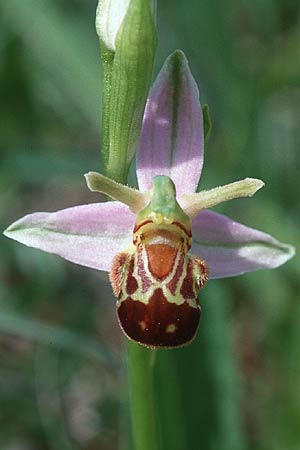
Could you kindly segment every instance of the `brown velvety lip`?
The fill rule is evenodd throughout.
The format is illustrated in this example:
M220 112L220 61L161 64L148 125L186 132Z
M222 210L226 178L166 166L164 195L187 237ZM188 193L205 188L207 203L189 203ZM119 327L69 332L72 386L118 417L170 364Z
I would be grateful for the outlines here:
M145 346L153 348L171 348L183 346L191 342L196 334L199 323L201 312L200 307L192 307L187 301L180 305L169 302L164 295L161 288L157 288L147 304L134 300L128 297L117 305L117 313L121 328L127 337Z

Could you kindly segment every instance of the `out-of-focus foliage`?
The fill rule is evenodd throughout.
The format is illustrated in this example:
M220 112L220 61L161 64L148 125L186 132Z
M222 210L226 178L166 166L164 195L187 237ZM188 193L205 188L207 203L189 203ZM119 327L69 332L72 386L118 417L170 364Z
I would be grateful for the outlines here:
M128 432L122 421L126 392L125 368L122 364L122 337L114 317L114 302L106 275L74 266L55 257L32 250L1 237L0 282L0 450L96 450L122 447ZM202 102L209 104L213 125L201 187L210 187L248 176L262 178L267 186L251 200L238 200L218 209L235 219L271 233L283 241L299 246L300 88L300 4L295 0L275 0L247 2L243 0L196 1L164 0L158 3L159 50L156 62L157 70L167 55L176 48L184 49L200 89ZM100 65L98 41L94 28L96 1L72 0L7 0L1 2L0 87L1 158L0 163L0 228L4 228L15 219L31 211L56 209L99 199L86 189L82 174L90 169L100 170ZM300 296L299 255L282 268L209 283L202 294L203 316L198 339L203 347L197 359L191 357L193 347L168 353L178 362L178 372L157 374L167 382L184 381L185 390L178 393L178 399L168 399L168 392L159 385L160 397L167 399L187 423L187 436L176 436L173 443L187 441L189 450L198 450L199 434L205 449L298 450L300 443ZM161 410L162 435L169 412Z

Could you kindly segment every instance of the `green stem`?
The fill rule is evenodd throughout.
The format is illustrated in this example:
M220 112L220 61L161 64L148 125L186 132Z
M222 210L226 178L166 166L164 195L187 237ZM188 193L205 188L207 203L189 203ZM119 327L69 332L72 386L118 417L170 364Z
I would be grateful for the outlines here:
M128 370L130 394L131 417L135 450L161 450L160 439L160 435L157 420L157 412L155 406L155 397L153 381L155 351L143 347L133 342L129 341L127 346L128 356Z
M185 394L186 388L181 379L178 369L178 363L181 364L180 358L177 357L179 350L173 350L167 351L158 349L156 357L154 379L155 392L157 401L157 414L159 418L160 430L160 436L163 450L190 450L187 441L187 433L185 421L186 417L186 413L183 409L183 398Z

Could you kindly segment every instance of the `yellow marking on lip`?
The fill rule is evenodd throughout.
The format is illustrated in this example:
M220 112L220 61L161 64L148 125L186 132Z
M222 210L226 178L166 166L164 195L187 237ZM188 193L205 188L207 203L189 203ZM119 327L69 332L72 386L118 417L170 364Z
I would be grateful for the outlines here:
M169 324L166 328L166 333L173 333L175 332L177 328L175 324L173 323Z
M138 322L143 332L144 330L145 332L146 326L146 325L145 321L142 321Z

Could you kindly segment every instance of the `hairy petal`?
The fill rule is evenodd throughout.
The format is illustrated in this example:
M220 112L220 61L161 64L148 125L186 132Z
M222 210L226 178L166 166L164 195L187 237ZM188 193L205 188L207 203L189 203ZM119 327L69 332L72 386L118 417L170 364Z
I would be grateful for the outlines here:
M245 179L221 186L208 190L190 194L185 194L181 197L180 202L181 205L186 214L191 218L196 217L200 211L213 207L223 202L242 197L251 197L260 189L265 185L261 180L252 178L245 178Z
M227 217L211 211L206 210L201 212L192 222L193 238L193 242L191 253L201 257L207 262L210 270L210 278L221 278L239 275L244 273L261 269L268 269L275 268L283 264L293 256L295 252L293 247L289 245L281 243L271 236L263 232L246 226L234 221Z
M200 106L198 89L190 71L186 58L181 51L175 51L166 61L150 93L144 116L139 149L137 156L137 173L139 186L142 191L151 189L151 179L157 175L167 175L172 179L176 186L178 198L185 192L195 192L201 173L203 162L203 156L204 140L202 111Z
M121 202L128 206L132 212L136 213L143 209L149 201L150 197L149 193L143 193L130 187L123 185L99 173L95 172L90 172L84 175L87 183L88 188L93 192L99 192L104 193L113 199Z
M129 211L125 205L117 202L107 202L82 205L50 213L41 212L27 215L12 224L4 233L8 237L31 247L37 248L47 252L56 254L74 263L100 270L109 271L114 256L130 244L132 237L132 231L135 220L135 215Z

